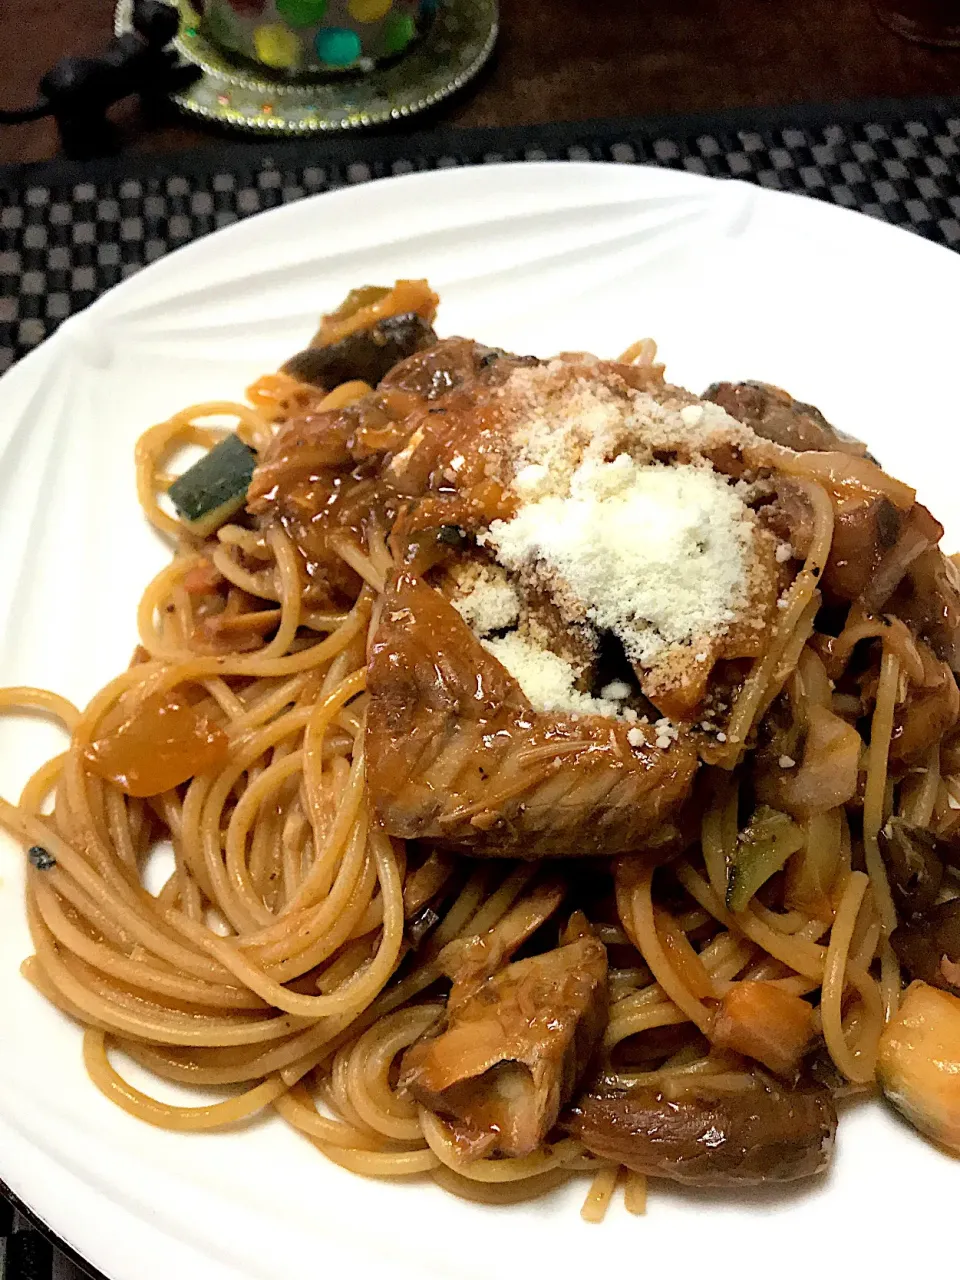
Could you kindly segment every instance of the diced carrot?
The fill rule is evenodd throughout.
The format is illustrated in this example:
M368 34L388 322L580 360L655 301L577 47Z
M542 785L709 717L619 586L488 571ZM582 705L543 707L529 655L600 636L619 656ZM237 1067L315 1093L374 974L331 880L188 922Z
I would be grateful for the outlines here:
M735 1051L757 1060L779 1075L792 1076L813 1034L814 1011L806 1001L769 983L760 981L742 981L732 986L719 1005L709 1037L716 1047Z
M215 593L223 579L223 577L210 560L205 560L187 571L182 580L182 584L186 592L190 595L202 595Z

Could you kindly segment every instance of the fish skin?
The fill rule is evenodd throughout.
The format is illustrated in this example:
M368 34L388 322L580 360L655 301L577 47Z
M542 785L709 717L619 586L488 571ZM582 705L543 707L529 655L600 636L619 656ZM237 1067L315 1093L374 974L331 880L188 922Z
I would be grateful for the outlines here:
M608 855L638 849L677 812L690 791L697 764L696 749L684 733L665 750L655 746L656 729L641 726L647 738L638 748L629 744L627 723L593 715L546 714L534 711L515 679L486 651L457 612L437 590L403 570L389 582L370 650L368 669L369 703L365 741L368 785L377 816L389 835L429 841L473 856L533 859Z

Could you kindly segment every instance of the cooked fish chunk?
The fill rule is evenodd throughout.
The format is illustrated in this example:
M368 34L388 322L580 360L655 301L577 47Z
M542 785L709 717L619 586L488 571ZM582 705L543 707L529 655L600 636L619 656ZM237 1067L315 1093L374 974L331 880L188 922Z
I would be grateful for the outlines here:
M513 369L531 360L509 356L466 339L449 338L396 364L373 392L344 407L320 412L312 405L283 424L254 473L248 495L248 511L267 525L279 524L293 540L303 559L306 603L318 608L352 603L361 581L338 553L336 544L344 538L361 545L368 521L387 533L402 508L405 516L397 536L414 536L419 529L483 522L502 512L496 487L486 476L487 456L500 426L495 391ZM453 458L459 458L456 473L450 469Z
M473 1156L496 1153L507 1157L533 1153L555 1124L561 1107L570 1098L601 1036L607 1017L607 959L604 945L588 934L548 952L513 963L478 981L475 957L463 956L464 978L455 980L443 1029L411 1046L403 1060L399 1085L430 1110L453 1121L461 1148Z
M697 752L682 730L667 747L657 747L657 729L601 716L535 712L515 679L478 640L454 608L438 592L408 573L399 573L387 589L370 653L368 672L369 704L366 733L367 780L377 815L390 835L427 840L476 855L536 858L610 854L639 848L660 826L672 818L691 789Z
M452 1009L476 992L485 981L510 961L523 944L560 908L567 891L566 882L555 874L542 879L494 926L484 934L455 939L444 948L438 960L441 970L455 982L447 1008ZM582 934L574 932L563 941L576 941ZM578 921L582 913L576 913Z

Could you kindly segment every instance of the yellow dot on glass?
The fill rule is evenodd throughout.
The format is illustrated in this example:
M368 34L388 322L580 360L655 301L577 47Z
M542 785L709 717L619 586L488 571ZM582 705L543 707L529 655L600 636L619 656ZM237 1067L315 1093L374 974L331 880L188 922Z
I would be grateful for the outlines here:
M380 20L389 12L392 6L393 0L349 0L348 11L351 17L358 22L372 22Z
M265 24L256 28L253 35L254 47L259 60L269 66L279 68L290 68L299 61L300 45L297 37L284 27L277 24Z

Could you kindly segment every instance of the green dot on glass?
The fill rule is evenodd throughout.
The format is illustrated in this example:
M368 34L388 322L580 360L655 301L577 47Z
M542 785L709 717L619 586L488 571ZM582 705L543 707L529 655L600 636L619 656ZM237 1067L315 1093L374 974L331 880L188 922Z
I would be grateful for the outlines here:
M276 9L279 16L295 26L308 26L322 21L326 12L328 0L276 0Z
M359 58L361 53L361 41L354 31L343 28L328 28L317 33L314 43L318 59L330 66L349 66Z
M233 42L233 33L231 25L221 10L215 7L209 7L203 19L203 24L211 39L217 43L230 47Z
M386 21L383 31L383 47L386 53L390 54L399 53L410 43L416 33L416 26L413 18L408 14L393 14Z

